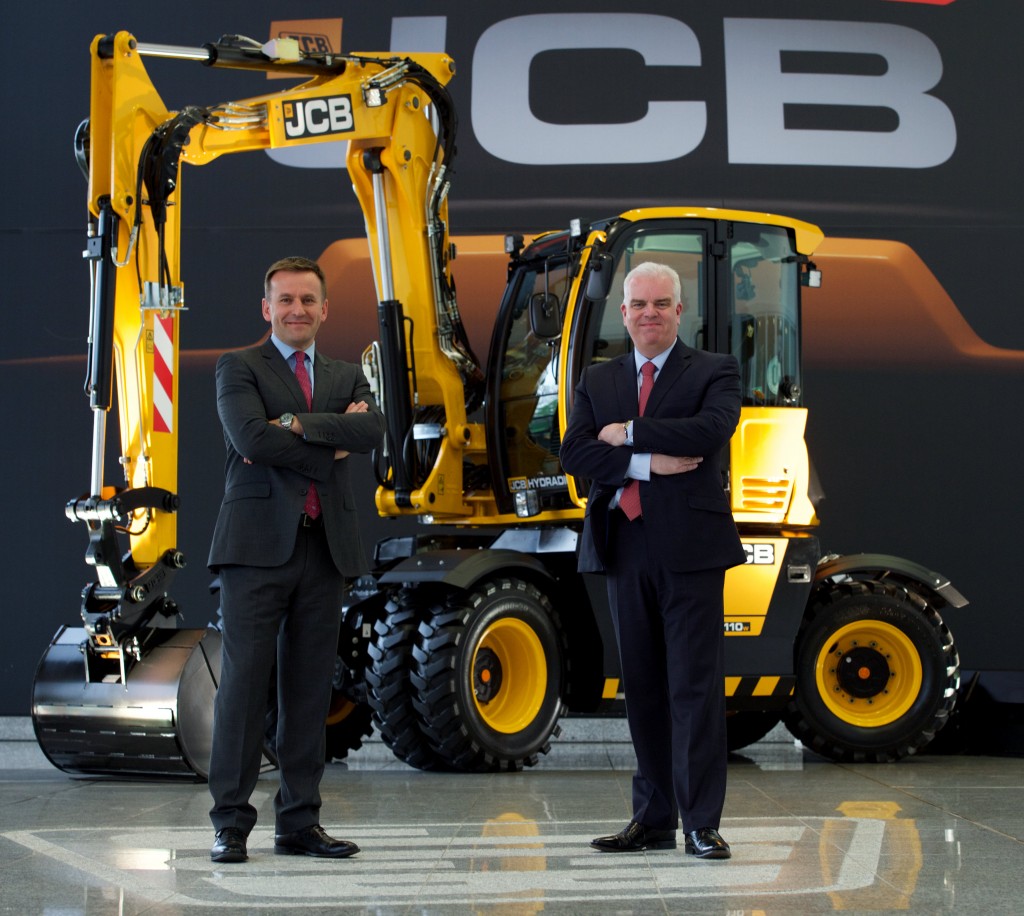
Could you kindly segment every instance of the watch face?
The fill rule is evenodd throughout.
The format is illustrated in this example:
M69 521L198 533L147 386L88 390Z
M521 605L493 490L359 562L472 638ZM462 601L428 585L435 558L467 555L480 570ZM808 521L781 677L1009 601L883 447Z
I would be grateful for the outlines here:
M291 413L286 413L281 415L280 419L280 423L282 427L286 430L290 428L294 420L294 415Z

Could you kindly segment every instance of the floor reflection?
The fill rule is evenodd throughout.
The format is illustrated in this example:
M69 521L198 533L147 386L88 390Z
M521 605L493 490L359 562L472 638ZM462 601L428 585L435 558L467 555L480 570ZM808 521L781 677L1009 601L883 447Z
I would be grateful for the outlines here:
M590 738L561 742L536 769L518 774L466 775L424 773L396 764L385 748L360 750L346 766L330 766L323 784L325 827L359 843L364 852L343 862L274 856L271 807L273 775L262 777L257 800L261 820L250 838L248 863L214 867L209 859L208 793L202 784L77 780L44 768L7 769L0 777L0 911L14 913L105 914L302 913L444 914L629 913L909 912L936 913L975 906L988 913L1017 912L1024 881L1019 866L1024 845L1024 763L990 758L914 758L892 765L836 765L808 753L781 734L732 757L724 832L734 856L726 862L695 861L680 850L616 856L590 850L590 838L620 828L629 816L630 779L634 762L628 743L610 739L606 722Z

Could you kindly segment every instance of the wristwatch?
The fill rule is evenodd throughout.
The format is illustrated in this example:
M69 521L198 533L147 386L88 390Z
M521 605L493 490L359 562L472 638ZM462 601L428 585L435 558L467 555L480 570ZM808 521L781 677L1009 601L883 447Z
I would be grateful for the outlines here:
M627 441L631 438L633 420L629 420L623 423L623 428L625 435Z
M290 430L295 419L295 414L288 412L281 415L279 419L280 426L286 430Z

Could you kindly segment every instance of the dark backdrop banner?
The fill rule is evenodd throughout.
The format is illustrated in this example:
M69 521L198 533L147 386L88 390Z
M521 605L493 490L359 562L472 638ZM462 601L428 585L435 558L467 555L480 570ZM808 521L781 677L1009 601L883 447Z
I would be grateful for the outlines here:
M1024 393L1024 322L1016 276L1024 201L1019 165L1024 132L1023 5L1017 0L635 0L627 4L580 0L489 4L457 0L361 3L237 0L173 6L100 1L62 6L57 20L38 4L21 3L5 10L5 141L0 147L5 205L0 213L5 311L0 346L0 384L8 400L2 471L7 493L3 540L5 652L0 656L0 715L26 715L34 668L58 626L78 624L81 589L91 580L85 531L65 520L64 504L89 488L91 419L83 389L89 297L85 263L86 185L72 155L74 130L89 111L89 46L94 35L127 29L143 42L197 46L229 32L266 40L276 22L314 42L340 18L344 51L446 50L459 66L451 88L460 116L459 154L450 205L453 234L466 237L557 228L635 207L688 203L782 212L820 224L829 237L824 288L808 296L805 386L811 452L826 492L821 537L825 551L894 553L944 573L972 603L948 615L966 670L1023 670L1017 526L1024 504L1019 485L1024 438L1018 412ZM266 264L287 253L321 257L337 243L362 238L363 223L336 146L303 156L256 153L226 157L183 175L183 270L188 310L182 322L179 545L190 561L173 589L188 626L203 626L217 615L205 560L222 484L223 445L214 405L213 364L218 353L262 337L261 280ZM170 109L267 92L266 77L156 59L146 65ZM334 355L354 359L375 334L372 284L339 280L332 287L333 334L323 345ZM501 265L472 270L468 259L459 299L477 352L486 352L487 330L503 280ZM858 240L890 240L918 279L905 289L884 272L843 269ZM368 467L361 493L369 540L399 531L400 523L376 519ZM296 18L327 20L304 29Z

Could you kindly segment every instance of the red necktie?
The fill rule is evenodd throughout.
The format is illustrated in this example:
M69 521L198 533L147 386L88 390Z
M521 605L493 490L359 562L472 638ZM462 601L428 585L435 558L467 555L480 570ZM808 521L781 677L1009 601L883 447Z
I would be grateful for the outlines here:
M634 520L642 515L639 487L639 480L631 479L626 483L620 496L619 505L630 521ZM640 369L643 377L639 393L638 414L642 417L653 386L656 367L652 361L646 361Z
M307 409L312 410L312 389L310 377L306 365L307 354L302 351L295 351L295 374L306 401ZM305 514L314 520L320 515L321 509L319 498L314 484L310 482L304 508Z

